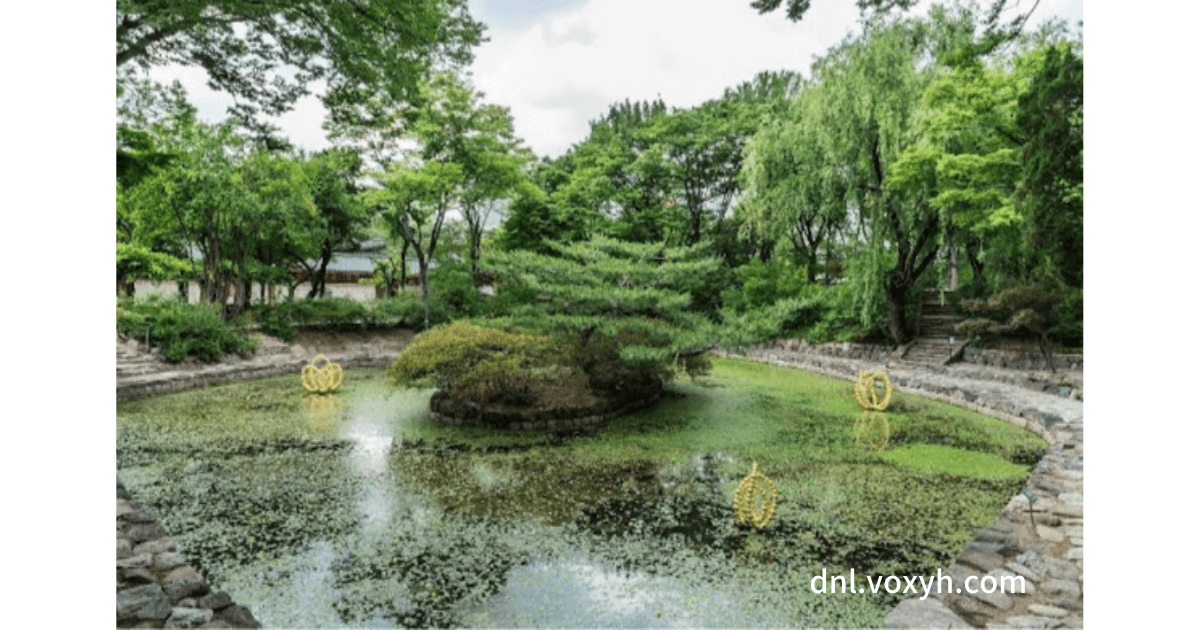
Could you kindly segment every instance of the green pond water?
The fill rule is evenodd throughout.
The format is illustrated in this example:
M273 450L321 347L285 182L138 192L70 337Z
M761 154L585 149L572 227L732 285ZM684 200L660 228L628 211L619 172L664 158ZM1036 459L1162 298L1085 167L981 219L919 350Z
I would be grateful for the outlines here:
M188 559L268 627L854 627L879 625L899 596L811 593L808 579L822 570L904 574L931 573L946 565L977 527L987 526L1019 486L1021 473L1044 446L1038 438L910 399L896 418L910 444L893 462L856 453L848 437L850 422L803 407L824 389L778 389L779 370L720 361L709 384L676 383L673 396L647 412L615 420L593 435L556 437L448 427L427 420L429 391L397 391L385 383L382 369L349 369L339 394L322 398L302 397L298 377L273 378L133 401L118 406L118 473L138 501L153 507ZM734 525L731 495L753 459L774 476L781 496L777 518L761 532ZM910 465L914 446L924 442L973 451L982 459L958 474ZM849 384L821 381L817 387L848 394Z

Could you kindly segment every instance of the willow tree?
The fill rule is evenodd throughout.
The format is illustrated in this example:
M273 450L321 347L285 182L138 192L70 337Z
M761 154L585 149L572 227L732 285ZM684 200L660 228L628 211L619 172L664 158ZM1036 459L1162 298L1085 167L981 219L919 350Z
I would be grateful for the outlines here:
M765 122L747 146L745 163L739 175L745 193L738 210L744 218L742 231L763 236L785 234L790 238L797 261L805 266L807 279L813 283L818 267L818 253L823 244L827 247L847 221L846 199L848 191L843 171L836 168L820 143L821 130L814 123L820 116L820 92L802 89L784 117L772 118Z
M811 249L822 235L845 216L849 241L845 246L855 252L848 270L857 313L864 326L875 327L885 317L888 335L899 345L913 336L908 310L910 294L937 256L943 223L938 209L930 204L930 191L919 186L895 186L888 175L901 152L918 140L919 99L932 78L928 62L935 42L930 26L921 20L874 20L865 23L862 36L848 39L813 65L813 85L802 91L787 120L778 128L768 127L752 142L744 173L753 190L759 220L792 226L807 241L801 244ZM782 140L767 137L772 131L786 134Z

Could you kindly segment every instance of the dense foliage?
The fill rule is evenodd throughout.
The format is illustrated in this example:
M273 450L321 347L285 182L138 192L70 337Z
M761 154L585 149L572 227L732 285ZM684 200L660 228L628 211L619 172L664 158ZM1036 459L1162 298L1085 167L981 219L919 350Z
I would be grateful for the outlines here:
M161 349L162 355L167 361L178 362L192 356L205 361L215 361L228 353L252 353L257 345L237 328L224 321L219 313L210 306L202 304L189 304L171 299L152 298L144 300L127 300L120 303L117 313L117 329L120 334L147 342Z
M224 305L227 319L274 295L251 295L251 285L282 287L290 299L306 278L305 299L324 296L326 270L335 255L374 235L388 242L374 280L391 299L414 271L421 288L422 328L468 317L493 317L532 331L566 336L629 369L661 370L670 363L696 361L712 342L735 345L783 335L905 344L915 335L917 304L924 290L959 285L950 302L988 299L1014 287L1035 286L1060 294L1062 307L1050 313L1043 344L1083 344L1082 41L1057 22L1024 31L1025 13L1012 18L1002 0L983 12L974 4L935 5L924 18L889 14L912 3L865 2L861 30L816 59L806 77L793 70L763 72L694 108L671 107L661 100L617 102L591 124L588 135L558 158L534 161L514 133L511 112L488 102L450 65L395 81L396 94L354 73L373 67L383 76L396 69L374 57L376 44L363 44L363 65L332 66L329 76L362 78L337 85L330 98L340 101L325 125L337 148L309 156L270 133L246 133L238 119L214 125L200 122L181 89L122 77L118 101L117 224L119 292L129 293L134 278L200 283L202 301ZM253 13L239 2L220 3L209 14L130 3L119 3L119 55L149 62L158 54L186 61L211 45L216 67L245 67L258 55L269 65L291 45L336 46L343 14L299 3L296 13L268 2ZM454 28L419 46L413 64L438 50L458 60L477 34L459 2L385 10L364 2L386 31L406 12ZM218 15L266 33L282 27L297 38L237 51ZM265 327L287 337L289 326L315 319L291 303L258 310ZM324 321L370 321L347 306ZM279 104L287 89L276 86L257 95ZM136 37L155 33L165 38L142 51ZM788 3L788 16L799 20L808 2ZM495 283L498 294L481 300L477 289ZM489 234L490 219L502 215L504 223ZM392 305L409 318L411 301ZM322 23L333 29L318 37L311 29ZM769 12L782 2L754 3Z
M507 402L527 399L531 381L558 375L550 339L518 332L475 326L461 321L431 329L417 336L397 358L387 372L395 384L404 386L431 385L448 391L451 395L483 402Z

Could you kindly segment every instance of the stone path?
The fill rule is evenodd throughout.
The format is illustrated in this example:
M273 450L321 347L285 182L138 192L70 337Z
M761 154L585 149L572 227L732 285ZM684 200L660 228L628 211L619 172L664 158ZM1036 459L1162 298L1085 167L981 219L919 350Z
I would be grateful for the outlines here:
M1034 500L1021 493L1011 499L994 525L979 530L954 563L940 573L945 577L927 599L913 598L901 602L886 619L886 628L1081 628L1083 624L1083 405L1072 396L1034 391L1024 385L1027 377L1005 369L953 365L937 370L899 361L849 359L780 348L776 342L749 348L741 356L759 361L800 368L852 380L863 370L886 370L895 389L951 402L1030 429L1049 441L1048 451L1029 477L1026 490ZM1024 582L1024 593L1013 593L1013 586ZM1005 594L993 585L1005 586ZM981 592L991 586L993 593Z

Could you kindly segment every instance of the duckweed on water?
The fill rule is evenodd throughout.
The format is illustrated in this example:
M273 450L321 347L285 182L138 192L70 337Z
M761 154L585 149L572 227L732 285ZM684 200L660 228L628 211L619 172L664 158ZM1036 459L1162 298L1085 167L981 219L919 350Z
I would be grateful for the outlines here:
M948 565L976 529L990 524L1046 446L1029 432L949 405L898 393L889 411L898 447L872 459L855 448L850 426L858 410L848 383L808 373L719 359L707 384L675 383L670 397L649 410L612 421L593 434L554 436L446 426L427 420L428 392L395 391L383 385L383 370L347 370L337 414L318 423L304 411L297 377L281 377L135 401L118 406L118 471L138 500L155 508L189 561L205 569L214 588L225 588L269 626L356 625L519 627L637 626L870 626L880 624L900 595L812 594L808 583L813 574L929 574ZM733 492L754 461L779 487L779 513L763 531L734 525Z

